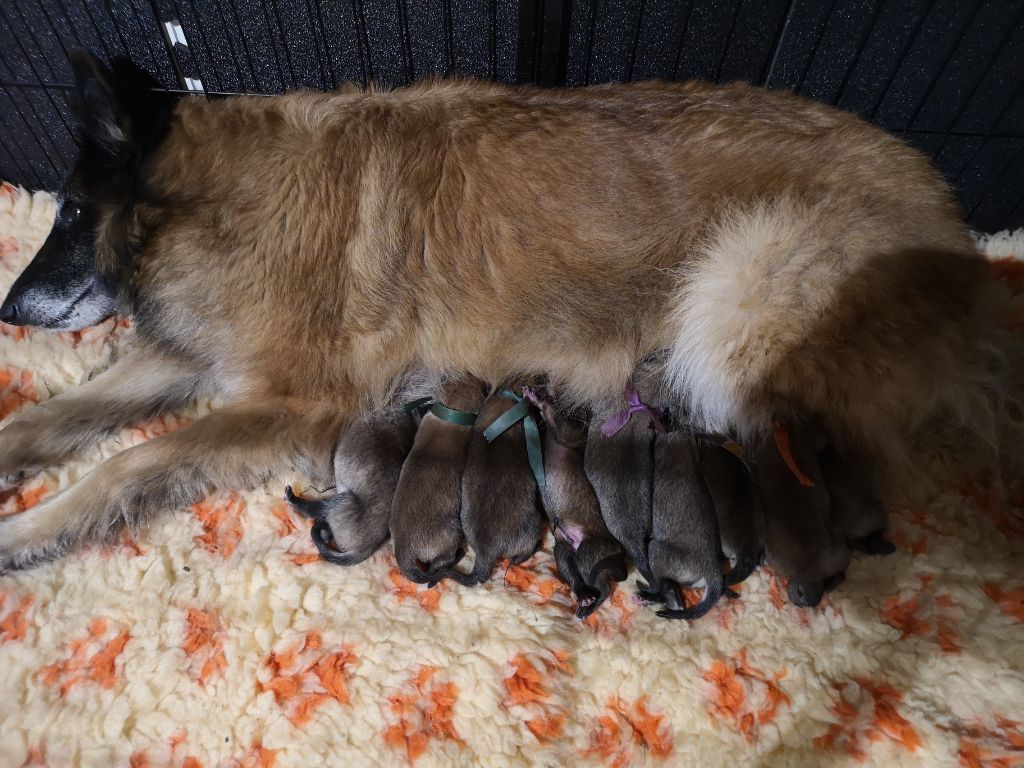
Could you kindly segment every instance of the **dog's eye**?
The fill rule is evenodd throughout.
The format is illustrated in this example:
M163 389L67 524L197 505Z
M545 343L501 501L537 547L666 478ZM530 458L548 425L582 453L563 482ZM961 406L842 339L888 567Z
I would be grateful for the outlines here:
M72 221L76 220L80 217L81 213L81 209L78 205L70 204L67 209L67 217Z

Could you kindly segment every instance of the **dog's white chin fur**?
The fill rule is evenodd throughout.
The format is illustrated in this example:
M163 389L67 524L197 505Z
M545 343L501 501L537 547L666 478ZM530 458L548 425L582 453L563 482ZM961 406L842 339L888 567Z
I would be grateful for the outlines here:
M389 552L353 568L294 562L314 550L304 523L282 512L284 476L261 492L245 495L204 526L192 509L163 517L139 540L140 548L93 549L0 581L0 723L0 765L18 766L45 747L46 765L115 766L181 764L192 755L205 766L260 765L257 745L276 752L276 766L339 764L393 766L407 762L404 749L384 733L428 734L418 766L604 765L622 755L636 765L716 766L854 764L850 750L863 751L863 766L956 765L962 748L1011 757L1013 728L997 718L1018 718L1024 695L1024 626L1013 614L1012 592L1021 589L1021 539L1007 538L991 514L948 488L915 511L893 508L891 520L901 551L887 558L855 558L847 580L820 610L773 606L771 581L763 570L743 584L741 600L725 600L699 623L666 622L632 604L635 577L619 587L621 597L597 610L598 629L573 621L571 600L561 591L544 596L551 573L550 542L526 569L537 588L500 571L482 588L442 589L433 612L422 588L400 592L392 580ZM756 299L760 262L750 262L744 289L729 277L739 255L724 236L717 248L722 260L687 297L678 320L701 325L723 343L681 347L673 361L681 381L698 396L710 424L743 420L742 397L706 372L729 367L729 344L745 338L735 316L717 310ZM0 334L1 369L18 374L0 393L9 399L17 389L40 400L87 380L131 340L110 323L77 335L37 332ZM17 249L0 257L0 288L8 287L46 235L54 208L48 195L0 195L0 244L13 237ZM302 726L288 720L297 700L324 694L313 664L327 654L349 653L343 676L348 704L326 695ZM27 482L61 489L144 434L129 429L84 455ZM788 248L811 231L779 233L767 211L747 222L766 247ZM270 688L275 658L306 692L279 701ZM1023 233L984 243L998 254L1024 256ZM288 654L316 631L323 645ZM451 734L441 727L445 697L451 697ZM910 732L922 745L911 752L897 742ZM782 306L763 308L765 322L786 311ZM429 681L417 676L423 664L438 669ZM942 631L961 649L941 651ZM97 652L112 648L107 675ZM770 683L783 695L772 704Z

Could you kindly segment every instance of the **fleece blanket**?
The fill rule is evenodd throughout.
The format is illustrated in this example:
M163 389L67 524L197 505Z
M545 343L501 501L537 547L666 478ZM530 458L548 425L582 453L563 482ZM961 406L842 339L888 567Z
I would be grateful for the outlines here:
M522 566L502 567L490 581L476 589L414 586L400 576L388 547L360 566L345 569L318 561L306 524L280 500L287 476L254 493L224 493L161 517L143 534L0 579L0 766L275 766L634 766L843 765L1024 766L1024 493L954 464L919 502L888 504L896 553L886 558L855 556L845 583L816 610L795 609L770 571L763 568L703 620L693 623L663 621L633 601L635 575L586 623L573 620L571 595L555 578L550 546ZM74 387L100 371L133 340L129 322L114 319L83 332L59 333L0 326L0 418ZM0 515L14 515L67 486L110 455L193 419L200 407L127 429L92 450L32 478L0 500ZM5 291L44 239L54 215L54 198L4 185L0 194L0 291ZM1011 318L1024 319L1023 231L982 240L1011 292Z

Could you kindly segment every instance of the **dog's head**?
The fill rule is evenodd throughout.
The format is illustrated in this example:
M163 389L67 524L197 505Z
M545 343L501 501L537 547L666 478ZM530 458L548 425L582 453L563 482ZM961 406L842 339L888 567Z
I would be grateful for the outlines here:
M175 98L161 91L153 78L125 59L115 59L110 69L88 52L77 50L69 54L76 81L72 104L79 126L79 159L60 190L57 214L52 231L33 260L15 282L0 309L0 319L5 323L74 331L99 322L119 310L130 310L126 303L126 288L138 227L132 216L132 208L143 192L141 174L145 162L166 133Z

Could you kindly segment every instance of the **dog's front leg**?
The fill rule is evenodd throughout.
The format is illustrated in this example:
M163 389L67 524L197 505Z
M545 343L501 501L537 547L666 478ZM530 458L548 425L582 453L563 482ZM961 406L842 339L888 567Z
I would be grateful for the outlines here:
M277 472L297 468L307 457L329 458L332 440L336 438L339 422L335 415L313 409L290 409L284 400L270 403L235 404L214 412L177 431L162 436L114 456L67 489L20 514L0 521L0 571L22 568L59 556L87 541L108 539L126 525L138 528L159 512L194 502L214 489L253 488Z
M149 417L185 401L195 394L203 378L201 371L191 364L167 357L147 348L139 348L84 385L20 412L0 431L0 488L16 479L17 473L41 469L91 445L116 430Z

